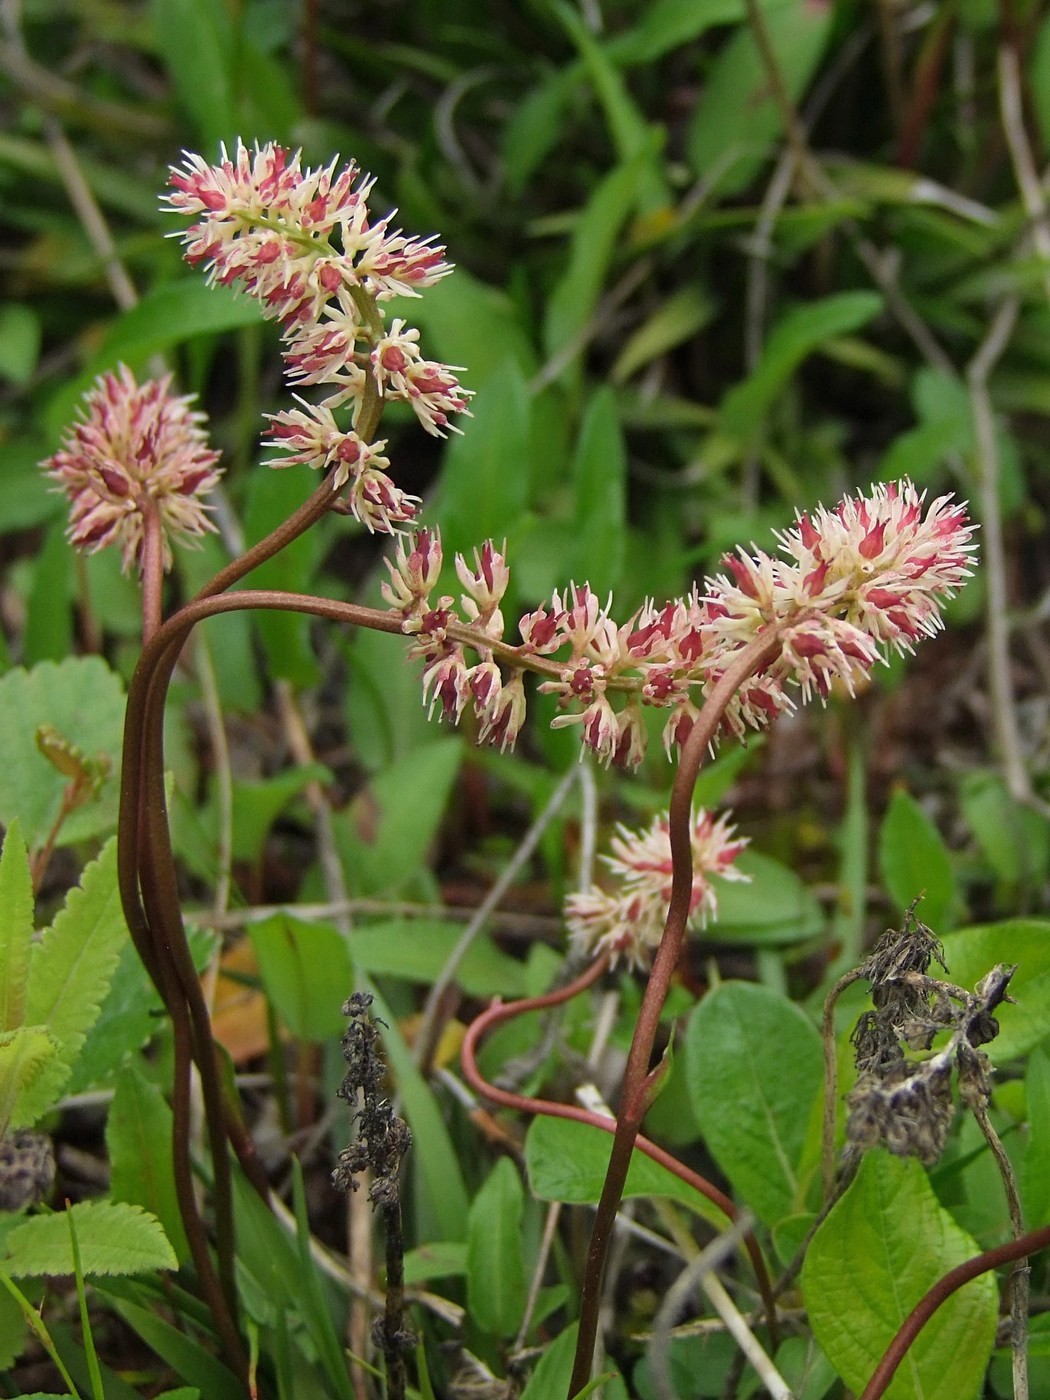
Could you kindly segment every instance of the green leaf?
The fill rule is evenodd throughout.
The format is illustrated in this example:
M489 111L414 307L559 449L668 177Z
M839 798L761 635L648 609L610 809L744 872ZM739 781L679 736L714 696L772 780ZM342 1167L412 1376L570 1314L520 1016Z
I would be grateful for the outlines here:
M722 196L735 195L751 182L783 133L781 114L767 72L749 25L740 27L710 68L687 137L688 158L697 176L714 182ZM785 86L792 99L799 99L819 61L833 20L831 7L810 5L806 0L787 0L783 3L762 5L769 39Z
M177 1268L177 1260L158 1219L135 1205L102 1201L86 1201L67 1207L73 1216L84 1275L88 1276L137 1274ZM0 1266L12 1277L37 1277L73 1274L73 1260L69 1224L63 1212L47 1216L34 1216L9 1232L5 1239L6 1253L0 1257Z
M617 60L630 65L648 63L698 38L709 28L734 22L742 18L745 12L742 0L653 0L639 11L639 20L634 28L612 40L608 47Z
M595 1204L600 1197L612 1149L613 1135L591 1125L541 1115L534 1119L528 1130L525 1147L526 1163L531 1191L541 1200L555 1200L573 1204ZM668 1169L637 1150L633 1154L624 1191L624 1199L664 1197L682 1204L704 1219L720 1227L725 1227L726 1217L719 1208Z
M717 306L709 290L701 282L688 283L670 296L629 337L610 371L610 378L613 384L622 384L639 370L697 334L711 321Z
M982 1048L994 1063L1001 1064L1031 1050L1050 1033L1050 920L1014 919L992 924L970 927L947 935L942 941L951 981L971 990L997 963L1017 964L1018 969L1010 985L1010 994L1018 1004L1004 1004L995 1011L1001 1030L997 1038Z
M62 522L54 519L47 528L42 547L37 555L32 571L32 582L27 602L27 615L23 634L22 655L25 662L32 666L45 661L60 661L71 653L73 642L73 623L71 606L73 585L73 556L66 538Z
M347 1027L341 1006L353 989L353 974L348 943L333 925L307 923L283 913L249 926L249 935L258 957L261 975L268 996L282 1021L295 1037L320 1042L337 1039Z
M465 926L431 919L405 919L355 926L352 937L353 964L374 976L390 976L414 983L428 985L438 980L463 932ZM489 938L479 937L474 941L459 967L455 983L471 996L486 998L499 995L505 998L526 995L524 964L499 950Z
M41 340L40 318L32 308L20 303L0 303L0 377L18 386L24 386L29 382L37 366Z
M921 1165L875 1149L865 1156L854 1182L818 1229L809 1247L802 1273L803 1294L816 1339L851 1390L861 1391L906 1315L942 1275L979 1252L977 1245L938 1203ZM885 1394L892 1400L969 1400L978 1393L995 1338L998 1304L994 1274L986 1273L948 1298L917 1336Z
M446 557L468 550L487 537L499 542L519 518L527 503L529 479L529 394L520 369L507 359L478 393L472 404L473 419L464 435L454 437L446 450L441 482L432 510L441 527Z
M64 906L31 954L25 1017L30 1024L45 1025L61 1047L55 1063L33 1086L20 1095L12 1118L16 1125L30 1125L52 1106L68 1079L86 1035L97 1016L128 934L119 898L116 873L116 841L112 840L82 874L80 886L71 890Z
M577 525L573 547L562 568L567 576L588 581L599 594L615 586L620 577L626 543L625 520L626 515L627 453L618 415L614 390L604 386L591 399L584 414L573 465L574 519Z
M68 815L58 834L59 846L102 836L115 828L118 796L117 772L122 745L124 697L120 679L98 657L71 657L59 663L44 662L29 671L17 668L0 677L0 750L4 755L4 777L0 789L0 822L6 826L18 817L27 847L37 850L44 844L59 814L67 781L38 750L34 738L39 725L49 724L88 755L108 754L114 766L97 802L85 804Z
M722 424L726 432L742 441L749 441L774 400L801 362L829 339L857 329L872 319L880 309L881 297L874 292L858 291L842 293L791 309L779 320L769 335L759 363L751 374L727 393L721 404Z
M211 156L220 141L229 140L236 132L234 60L234 34L228 7L205 0L151 0L150 10L157 42L181 103L193 120L201 145Z
M1037 1229L1050 1222L1050 1175L1046 1168L1050 1158L1050 1054L1042 1045L1033 1051L1028 1062L1025 1078L1027 1109L1027 1137L1021 1171L1021 1188L1026 1229Z
M437 739L408 753L380 774L351 804L348 821L339 824L336 833L356 894L370 894L396 889L415 874L437 832L459 769L463 745L458 737Z
M645 149L615 168L596 185L576 222L572 237L568 266L548 299L544 341L548 355L553 356L565 350L582 332L593 314L609 268L621 240L621 229L636 205L646 171L653 158L653 151L648 144Z
M0 1283L0 1373L11 1369L28 1344L30 1334L26 1318L16 1298Z
M747 850L736 862L736 868L751 877L748 883L715 877L713 882L718 898L718 916L710 923L711 935L721 941L741 941L765 946L799 941L823 933L826 921L820 905L804 882L790 869L773 858Z
M893 794L879 833L879 860L882 883L899 909L907 909L918 896L924 896L919 911L920 918L935 930L944 930L958 902L958 898L950 854L933 822L915 799L903 789L898 789Z
M803 1207L806 1185L799 1171L811 1116L823 1087L823 1060L819 1033L801 1010L777 992L756 984L732 981L713 988L693 1011L686 1034L685 1067L694 1112L709 1150L739 1195L768 1226Z
M110 1193L113 1200L141 1207L158 1219L181 1264L190 1257L177 1199L172 1156L173 1115L158 1086L148 1081L136 1065L131 1065L120 1075L107 1119L106 1140L111 1170Z
M110 1294L116 1311L134 1332L182 1379L188 1381L210 1400L243 1400L245 1389L235 1376L195 1338L168 1322L155 1311L141 1306L125 1298Z
M499 1160L479 1190L470 1207L467 1242L467 1291L468 1311L473 1323L485 1332L498 1337L514 1336L523 1315L527 1293L527 1283L522 1246L522 1226L524 1207L524 1191L517 1171L509 1159L505 1157Z
M256 781L234 781L232 799L232 855L235 860L257 862L262 858L267 835L280 814L313 782L330 783L333 774L323 764L313 763L288 769L272 777Z
M0 1032L0 1138L4 1134L10 1122L20 1095L28 1093L58 1059L60 1048L57 1041L44 1026L23 1026L13 1030Z
M571 1378L579 1323L572 1323L560 1333L556 1339L544 1347L540 1358L521 1395L521 1400L549 1400L553 1396L565 1394Z
M34 936L34 900L28 857L17 819L7 829L0 855L0 1032L15 1030L23 1025L31 944Z
M970 772L963 778L961 793L961 805L967 821L996 877L1009 884L1034 883L1044 879L1050 857L1050 825L1043 814L1017 802L1011 797L1001 777L989 772Z
M457 1277L465 1275L467 1268L467 1248L464 1242L439 1241L426 1244L406 1252L404 1260L404 1279L406 1286L415 1287L436 1278Z
M518 306L502 289L489 285L472 276L465 268L457 267L454 278L445 279L428 289L425 298L392 298L387 317L401 316L422 331L426 354L439 356L445 363L464 367L465 383L474 390L480 390L509 360L526 379L532 378L537 366L536 352ZM465 431L474 432L473 423Z

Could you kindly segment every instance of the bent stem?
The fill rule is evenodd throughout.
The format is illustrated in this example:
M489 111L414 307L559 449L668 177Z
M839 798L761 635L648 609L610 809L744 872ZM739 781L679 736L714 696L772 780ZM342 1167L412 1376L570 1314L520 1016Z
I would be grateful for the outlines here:
M640 1125L658 1083L659 1067L650 1071L650 1062L663 1008L678 962L690 912L693 868L691 834L692 797L701 762L715 736L733 696L750 677L761 672L776 654L780 644L779 628L771 627L745 646L712 689L683 747L669 806L669 833L672 856L672 891L665 926L642 1001L628 1057L612 1152L593 1225L582 1295L578 1338L568 1396L570 1400L588 1384L597 1332L603 1276L612 1232Z
M1050 1246L1050 1224L989 1250L950 1270L924 1296L901 1325L858 1400L879 1400L885 1393L897 1369L924 1325L936 1311L953 1293L985 1272L1025 1258Z
M576 1106L522 1095L499 1087L484 1078L477 1064L477 1049L485 1035L498 1025L533 1011L549 1010L570 1000L594 984L609 967L608 954L603 954L573 981L541 996L507 1003L496 1002L472 1021L466 1032L461 1050L461 1065L465 1079L479 1095L503 1107L532 1116L547 1116L582 1123L610 1134L616 1131L615 1119ZM665 1168L712 1203L734 1224L740 1214L734 1203L711 1182L686 1166L666 1150L639 1134L634 1145L642 1153ZM767 1314L772 1320L775 1304L771 1280L761 1250L753 1233L747 1229L742 1237L754 1271L757 1285Z

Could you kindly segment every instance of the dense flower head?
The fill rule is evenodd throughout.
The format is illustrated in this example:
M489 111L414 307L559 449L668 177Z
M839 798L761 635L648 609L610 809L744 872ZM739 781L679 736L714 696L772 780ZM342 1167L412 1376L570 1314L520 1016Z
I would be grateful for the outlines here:
M398 318L387 328L383 304L393 296L417 296L453 270L433 238L415 239L392 227L393 214L374 218L367 204L374 183L352 162L313 169L302 166L301 154L270 143L250 151L239 141L231 157L224 146L215 166L191 152L170 174L169 210L192 220L182 235L189 263L205 268L212 283L238 286L258 300L265 316L281 321L287 376L297 387L328 385L332 391L316 405L273 415L271 445L289 451L270 465L303 463L329 472L333 490L345 490L350 512L372 531L396 532L418 516L418 500L398 490L387 473L388 462L356 435L365 400L407 402L425 431L438 437L457 430L452 417L469 412L470 392L459 383L458 368L424 358L417 331Z
M582 742L604 762L632 768L641 763L648 739L641 706L669 711L662 737L669 756L688 740L704 699L746 647L767 638L777 645L730 699L722 726L740 737L794 706L793 694L825 701L837 682L851 694L888 650L905 652L942 626L941 606L971 574L974 530L962 506L943 496L927 507L910 482L874 486L868 494L845 499L836 509L797 515L795 526L778 536L783 559L755 549L725 556L722 572L683 598L645 604L622 624L613 619L611 597L604 602L587 583L572 583L518 621L520 644L505 643L500 607L510 577L502 554L488 541L477 552L473 571L460 556L455 567L467 590L461 619L450 596L429 600L440 573L440 539L425 531L413 552L400 551L383 594L415 638L415 654L432 659L470 644L487 664L541 672L540 690L555 697L559 712L553 726L579 725ZM469 683L463 689L441 706L446 717L456 720L469 699ZM432 561L424 576L411 563L423 549ZM465 635L450 639L453 624ZM427 694L439 694L432 680Z
M180 397L170 393L171 376L139 382L124 365L102 375L86 395L79 419L67 431L60 450L41 465L67 494L71 508L68 535L74 545L90 553L114 543L121 547L125 572L141 559L146 514L155 510L162 531L164 568L172 567L171 539L186 542L214 528L201 497L216 486L221 474L216 465L220 454L208 448L202 413L191 410L192 396Z
M601 857L613 878L612 892L596 886L568 896L564 911L575 947L594 957L608 952L614 965L621 957L630 966L646 966L660 941L671 896L672 864L668 817L660 814L646 830L634 831L620 824L611 843L612 854ZM708 918L717 915L717 895L711 876L738 881L750 879L734 864L748 842L735 836L728 814L717 818L700 808L692 818L693 879L689 917L694 928L703 928Z

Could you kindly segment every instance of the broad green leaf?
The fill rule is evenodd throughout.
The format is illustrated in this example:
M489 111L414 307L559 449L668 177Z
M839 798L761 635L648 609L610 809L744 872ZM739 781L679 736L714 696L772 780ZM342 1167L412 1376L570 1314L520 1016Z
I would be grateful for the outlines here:
M390 976L422 985L432 984L440 976L464 930L464 925L428 919L407 919L356 925L352 935L352 956L355 965L373 976ZM504 953L488 937L475 938L456 975L456 984L471 996L488 997L499 995L505 998L526 995L524 964Z
M413 750L376 777L364 792L354 799L345 819L337 823L336 834L355 893L370 894L398 888L416 872L436 834L458 772L462 754L462 740L457 737L440 738Z
M0 1032L15 1030L23 1025L31 944L34 936L34 904L32 884L27 854L17 819L7 829L0 855Z
M461 267L450 277L427 289L426 297L394 299L389 303L388 319L400 315L422 331L424 353L463 368L463 380L470 389L479 390L510 360L527 380L537 368L536 353L519 309L503 289L485 284ZM466 432L474 432L474 423L463 425Z
M52 491L51 484L39 465L48 451L43 438L35 435L17 436L12 433L4 445L4 469L0 476L0 518L5 532L37 526L53 517L64 517L65 509L61 498Z
M37 366L41 339L41 329L39 316L32 308L22 303L6 302L0 304L0 377L20 386L27 384Z
M16 1299L0 1281L0 1373L10 1370L26 1348L30 1336L26 1318ZM40 1400L48 1399L38 1392Z
M920 894L919 918L936 931L943 931L958 901L951 856L933 822L915 799L902 788L893 794L879 833L879 859L882 882L899 909L907 909Z
M524 1191L517 1170L505 1156L497 1162L472 1202L469 1215L467 1243L467 1291L468 1309L472 1322L483 1331L498 1337L513 1337L522 1318L527 1294L527 1283L522 1246L522 1224L524 1208Z
M215 5L206 0L151 0L150 9L157 41L181 103L193 120L202 148L212 157L219 142L230 140L236 133L234 36L230 10L223 4Z
M950 980L970 990L998 963L1016 964L1018 969L1010 985L1010 994L1017 1004L1002 1004L995 1012L1001 1030L996 1039L982 1047L994 1063L1001 1064L1031 1050L1050 1033L1050 921L1019 918L965 929L949 934L942 940Z
M721 195L735 195L751 182L783 133L781 115L751 28L743 24L719 54L709 72L687 136L688 157L696 176L715 181ZM785 86L793 99L801 97L821 56L833 17L831 7L810 5L806 0L791 0L782 4L763 6L767 32Z
M224 709L242 713L253 713L263 705L263 692L259 681L253 615L247 612L233 612L209 618L195 629L195 636L205 639ZM186 591L192 595L228 562L228 556L215 536L209 535L200 542L200 548L182 552L176 560ZM311 482L303 481L303 499Z
M821 907L805 883L790 869L773 858L747 850L736 862L737 869L751 877L749 882L731 881L715 876L713 883L718 899L718 915L710 924L710 936L719 940L769 945L799 941L823 932L826 921Z
M547 1400L565 1395L571 1378L579 1324L573 1322L549 1344L544 1344L541 1355L521 1395L520 1400ZM607 1360L602 1363L601 1376L607 1378L599 1382L597 1390L586 1389L594 1400L627 1400L627 1391L621 1376L612 1371L612 1363Z
M597 392L588 404L583 419L573 465L574 519L577 524L574 545L563 567L566 576L588 581L599 594L615 586L620 578L626 541L625 534L627 454L613 390L606 386Z
M270 778L253 781L234 781L232 797L232 853L235 860L257 862L262 858L266 837L277 818L310 783L331 781L331 771L321 764L314 763L288 769Z
M686 284L660 305L627 340L610 371L610 378L614 384L622 384L639 370L697 334L711 321L717 306L709 290L700 282Z
M1032 885L1044 878L1050 858L1050 825L1043 814L1013 800L999 774L975 771L966 774L962 781L961 802L964 815L997 879L1012 885L1026 882Z
M49 724L88 755L107 753L115 766L97 801L78 808L66 818L57 836L60 846L96 837L115 829L118 797L117 776L122 745L124 695L120 679L98 657L71 657L59 663L44 662L29 671L17 667L0 678L0 750L5 756L0 782L0 822L6 826L18 817L27 846L33 850L43 846L59 815L67 780L39 752L34 739L38 725Z
M173 1115L158 1086L148 1081L136 1065L131 1065L120 1075L106 1122L106 1141L111 1170L110 1193L113 1200L141 1207L158 1219L181 1264L189 1258L189 1252L177 1200L172 1154Z
M593 313L621 237L621 229L636 206L646 172L653 158L653 152L648 146L632 158L616 167L597 184L577 219L572 237L568 266L549 297L544 336L545 349L550 356L565 350L585 328Z
M18 1125L29 1125L50 1107L67 1081L87 1033L97 1017L121 951L129 936L120 903L116 874L116 839L106 844L98 859L84 869L79 886L70 891L65 905L31 954L26 1009L26 1023L46 1026L61 1048L55 1063L19 1097L12 1119Z
M369 629L356 629L345 641L350 680L345 693L347 725L354 750L367 774L376 774L431 741L435 732L422 702L421 663L407 659L403 641ZM376 606L382 605L377 595L366 602Z
M855 1180L818 1229L810 1245L802 1273L803 1294L816 1340L851 1390L861 1391L905 1317L945 1272L980 1252L977 1245L938 1203L922 1166L913 1159L899 1159L876 1148L865 1156ZM892 1400L970 1400L978 1393L995 1338L998 1306L995 1276L988 1272L950 1296L918 1334L885 1394Z
M86 1201L67 1207L73 1216L84 1276L136 1274L177 1268L177 1260L158 1219L136 1206L105 1201ZM69 1223L64 1212L51 1215L32 1217L8 1233L5 1242L6 1253L0 1257L0 1267L12 1277L65 1275L74 1273Z
M36 1083L58 1062L60 1046L45 1026L29 1026L23 1025L8 1031L0 1031L0 1138L4 1134L10 1122L20 1095L28 1094Z
M765 986L732 980L712 989L694 1010L687 1029L684 1056L693 1109L708 1148L737 1194L769 1226L804 1206L806 1182L800 1178L799 1169L812 1112L823 1087L823 1064L819 1033L798 1006Z
M1046 1171L1050 1158L1050 1054L1043 1045L1033 1051L1029 1059L1025 1077L1027 1108L1027 1136L1021 1170L1021 1186L1026 1229L1037 1229L1050 1222L1050 1172Z
M648 63L696 39L712 26L732 23L744 17L745 9L742 0L653 0L640 8L638 22L635 27L613 39L608 46L609 53L619 62L629 65Z
M405 1253L404 1262L404 1279L406 1286L414 1287L436 1278L457 1277L465 1275L467 1267L466 1243L460 1242L439 1241L420 1246Z
M540 1200L555 1200L573 1204L595 1204L599 1199L609 1162L613 1140L612 1133L587 1124L539 1115L532 1121L526 1137L525 1152L530 1189ZM723 1229L727 1220L719 1208L668 1169L637 1150L633 1153L623 1197L664 1197L682 1204L704 1219Z
M65 536L63 523L56 518L48 527L32 570L32 582L27 601L27 612L22 640L22 658L27 665L33 666L46 661L60 661L71 654L73 647L73 619L71 606L73 593L73 555Z
M792 308L779 320L770 333L758 365L750 375L726 394L721 406L722 423L726 432L743 441L749 440L774 400L801 362L829 339L858 329L873 318L881 306L881 297L871 291L850 291Z
M469 430L453 439L446 451L441 481L432 512L442 530L445 554L450 559L455 551L467 552L487 537L499 542L517 521L527 502L529 479L529 396L522 374L512 360L506 360L473 399Z
M283 1022L296 1037L319 1042L337 1039L347 1027L340 1008L353 990L353 975L347 942L333 925L307 923L283 913L249 926L249 935L258 957L262 980L268 997Z
M567 109L582 79L582 65L576 61L533 85L519 104L506 124L502 134L501 152L508 188L513 195L519 195L565 133Z

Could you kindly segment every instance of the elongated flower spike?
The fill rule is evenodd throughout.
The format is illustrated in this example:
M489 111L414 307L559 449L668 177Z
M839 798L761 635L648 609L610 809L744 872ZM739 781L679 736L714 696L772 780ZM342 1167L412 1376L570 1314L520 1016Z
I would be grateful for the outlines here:
M209 449L203 427L204 415L189 408L193 397L177 397L170 392L171 376L139 382L124 365L100 377L85 398L80 419L69 428L59 451L41 465L70 499L69 539L74 546L92 553L111 544L120 546L124 571L141 562L147 512L156 512L161 530L164 568L169 570L173 561L172 540L188 543L214 528L201 498L219 482L218 453Z
M366 440L375 428L375 414L364 424L364 405L396 400L407 402L425 431L440 437L457 430L453 416L469 413L470 392L459 383L458 368L423 358L418 331L399 318L386 328L383 304L393 296L418 296L453 270L433 238L413 239L392 227L392 215L374 219L367 204L374 183L353 162L313 169L302 166L301 155L271 143L249 152L239 141L231 157L225 147L216 166L191 153L171 171L168 209L192 221L182 235L187 262L205 268L212 283L239 286L259 301L264 315L281 323L288 378L298 386L328 386L331 392L316 405L299 398L300 407L272 414L270 445L285 454L270 460L273 466L301 464L326 472L334 491L344 491L349 511L372 532L396 533L417 518L420 502L394 483L384 443Z

